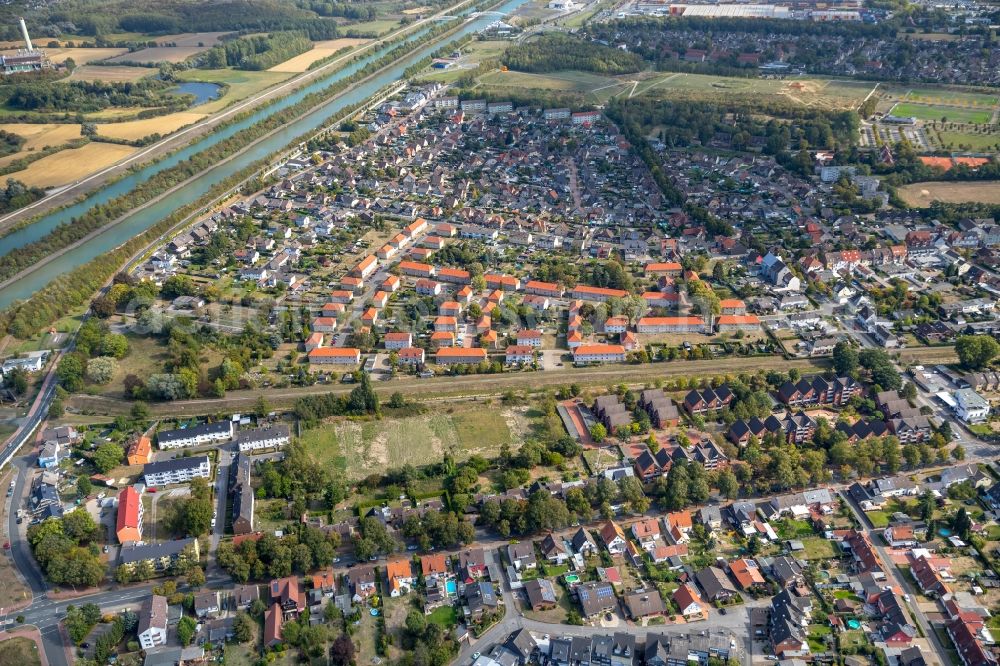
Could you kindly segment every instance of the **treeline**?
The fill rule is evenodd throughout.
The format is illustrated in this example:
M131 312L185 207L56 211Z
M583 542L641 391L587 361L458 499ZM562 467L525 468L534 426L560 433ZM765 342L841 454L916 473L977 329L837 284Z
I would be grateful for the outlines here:
M588 27L595 37L610 40L627 39L623 34L633 34L637 32L664 33L672 31L700 31L709 34L732 32L802 36L806 35L877 38L884 37L891 38L895 36L898 27L889 23L870 24L844 21L828 22L796 21L779 21L766 19L676 17L630 17Z
M627 115L630 121L642 127L660 126L660 140L669 147L683 147L698 143L706 145L719 134L730 138L734 150L750 149L752 142L759 141L762 152L776 156L790 150L824 148L828 149L845 148L853 144L859 123L857 114L852 111L829 111L796 107L777 101L761 101L730 103L663 100L640 97L621 102L615 100L614 108Z
M5 103L7 107L20 111L61 111L78 113L94 112L111 107L125 107L174 106L178 109L186 107L189 100L183 97L165 94L169 84L156 79L143 79L134 82L73 81L56 83L46 82L34 84L24 83L8 88Z
M643 65L642 59L635 54L563 34L547 34L533 41L509 47L503 55L502 61L509 69L526 72L539 73L563 70L580 70L612 75L632 73L639 71Z
M313 2L309 0L301 0L296 3L300 8L311 10L319 16L330 17L339 17L362 21L373 20L379 15L376 6L350 3Z
M166 34L188 32L265 32L285 30L309 30L313 28L326 34L330 31L336 32L335 22L318 17L315 13L277 0L237 0L220 4L204 3L181 3L167 4L142 0L130 4L121 16L112 11L96 12L90 3L61 3L45 15L44 11L37 13L31 27L35 34L54 34L46 28L56 24L71 26L74 34L99 37L120 32L141 32L153 34ZM12 38L17 38L17 26L14 20Z
M45 195L45 190L37 187L27 187L23 182L12 179L7 179L5 188L0 189L0 213L5 213L17 210L38 200Z
M293 410L295 414L307 428L315 426L322 420L331 416L354 415L366 415L377 416L381 413L379 397L372 387L368 373L362 372L359 378L359 384L346 396L342 396L333 394L313 395L302 397L295 402Z
M67 585L88 587L97 585L104 578L104 568L97 546L100 529L90 514L84 508L78 508L59 518L51 518L28 528L27 538L37 561L49 581L57 585Z
M303 32L278 32L266 36L258 35L237 38L223 43L212 48L201 56L201 67L211 69L223 68L227 66L250 71L260 71L265 70L311 49L313 44Z

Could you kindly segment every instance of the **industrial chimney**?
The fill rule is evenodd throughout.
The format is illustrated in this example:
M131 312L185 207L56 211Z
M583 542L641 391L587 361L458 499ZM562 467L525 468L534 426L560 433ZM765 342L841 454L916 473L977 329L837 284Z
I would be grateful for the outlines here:
M19 23L21 32L25 43L25 47L27 51L34 51L33 46L23 17L19 17Z

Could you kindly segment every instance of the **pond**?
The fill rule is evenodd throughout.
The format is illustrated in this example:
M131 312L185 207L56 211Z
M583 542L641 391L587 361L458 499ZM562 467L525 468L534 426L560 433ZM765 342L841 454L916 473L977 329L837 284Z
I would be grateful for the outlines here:
M217 98L221 90L221 86L215 83L201 82L181 82L171 91L180 94L190 94L195 96L192 106L196 106Z

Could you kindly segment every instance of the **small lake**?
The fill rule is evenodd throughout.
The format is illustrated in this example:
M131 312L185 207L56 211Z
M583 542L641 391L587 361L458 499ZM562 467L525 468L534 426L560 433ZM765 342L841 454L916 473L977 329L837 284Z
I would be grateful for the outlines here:
M191 106L196 106L215 99L219 96L222 87L217 84L204 82L181 82L171 91L180 94L189 94L194 95L195 99Z

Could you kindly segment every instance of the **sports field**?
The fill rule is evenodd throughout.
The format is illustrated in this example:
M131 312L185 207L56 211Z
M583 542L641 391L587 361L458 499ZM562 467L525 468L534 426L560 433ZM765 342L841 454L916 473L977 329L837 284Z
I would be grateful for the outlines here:
M926 121L940 121L976 124L989 123L993 115L993 109L977 109L942 105L901 102L894 105L890 112L893 115L901 117L911 117Z
M355 38L340 38L336 39L315 42L312 49L275 66L267 70L273 72L279 72L298 73L307 71L313 63L333 55L338 51L347 47L356 47L366 43L370 40Z
M152 118L116 123L105 123L97 125L98 135L114 138L131 140L140 139L155 133L165 136L181 128L199 121L205 118L207 114L188 112L177 112L168 115Z
M47 188L65 185L84 177L113 164L134 153L138 149L128 146L103 143L90 143L79 148L61 151L45 157L30 164L26 169L8 175L9 177L23 182L27 185Z
M516 440L502 410L481 405L458 405L447 410L433 409L432 413L402 418L387 418L377 421L336 420L304 432L301 440L306 450L319 466L335 466L352 479L362 478L372 473L409 464L419 466L441 461L445 453L450 453L459 461L476 454L494 457L504 443L514 447Z
M957 203L976 202L990 204L1000 204L1000 183L993 181L952 182L946 181L929 181L931 182L914 183L898 188L897 193L909 205L915 207L928 207L934 200L951 203Z

